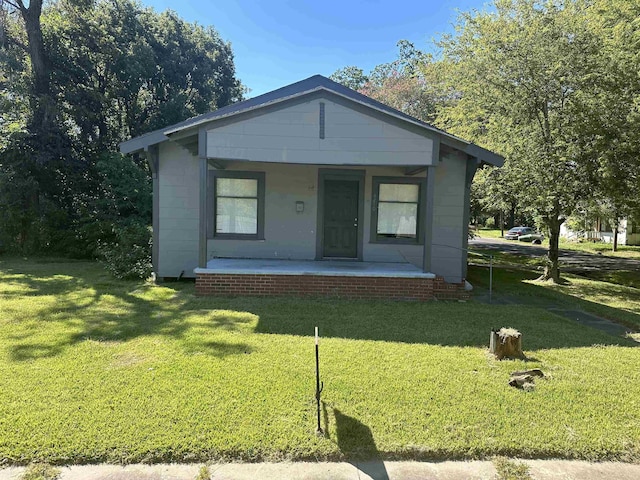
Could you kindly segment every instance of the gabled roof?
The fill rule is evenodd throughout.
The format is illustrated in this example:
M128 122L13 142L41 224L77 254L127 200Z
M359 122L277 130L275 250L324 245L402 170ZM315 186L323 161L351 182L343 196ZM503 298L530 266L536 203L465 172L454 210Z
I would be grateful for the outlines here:
M375 110L407 122L439 135L462 146L465 152L483 162L497 166L502 166L504 158L492 152L444 131L351 89L320 75L315 75L308 78L250 99L226 106L214 111L194 117L170 126L131 139L120 144L120 150L123 154L134 153L169 139L169 135L202 125L219 119L231 117L241 113L258 109L323 90L350 100Z

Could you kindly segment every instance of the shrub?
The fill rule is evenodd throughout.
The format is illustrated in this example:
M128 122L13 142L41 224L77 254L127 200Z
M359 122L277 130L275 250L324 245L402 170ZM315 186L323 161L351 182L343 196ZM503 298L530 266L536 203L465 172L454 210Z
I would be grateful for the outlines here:
M115 242L101 243L99 249L101 259L107 270L117 278L122 279L147 279L152 273L151 250L151 231L149 227L138 223L134 223L127 225L114 227Z
M495 219L492 217L488 217L484 223L484 227L490 229L492 229L496 227L495 223Z

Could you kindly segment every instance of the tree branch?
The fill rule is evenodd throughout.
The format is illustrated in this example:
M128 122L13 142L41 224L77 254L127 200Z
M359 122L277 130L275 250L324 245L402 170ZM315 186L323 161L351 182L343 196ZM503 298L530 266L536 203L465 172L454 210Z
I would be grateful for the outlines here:
M22 14L26 13L27 9L24 5L24 4L22 0L3 0L3 3L6 3L22 13Z

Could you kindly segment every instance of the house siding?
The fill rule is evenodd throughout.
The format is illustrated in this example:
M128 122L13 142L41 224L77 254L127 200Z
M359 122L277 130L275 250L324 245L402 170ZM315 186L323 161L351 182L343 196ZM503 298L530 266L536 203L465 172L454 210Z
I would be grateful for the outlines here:
M429 135L421 135L388 123L325 98L321 98L291 105L276 111L263 114L245 120L218 126L214 123L207 133L207 155L211 158L246 160L258 162L276 162L323 165L387 165L391 154L396 165L425 165L431 163L433 150L438 146ZM325 104L324 111L325 123L324 138L320 138L320 102Z
M209 239L207 250L209 259L217 257L230 258L251 258L313 260L316 255L318 192L318 166L271 164L244 162L233 162L228 165L228 170L265 172L265 240L241 240ZM370 235L372 184L372 176L403 176L405 169L397 167L366 167L365 172L364 211L363 240L363 261L411 263L417 266L422 267L423 245L379 244L370 243ZM304 201L304 212L297 213L294 206L297 201Z
M158 257L157 276L162 277L194 277L193 269L197 267L198 259L199 205L199 170L198 159L174 143L167 142L160 144L158 173L159 203L157 222L158 234Z
M207 257L313 260L316 256L318 201L318 173L320 168L365 170L364 217L360 219L363 234L362 243L363 261L410 263L422 268L424 245L371 243L372 176L403 177L408 166L431 164L433 150L439 146L432 139L398 127L326 99L316 99L208 130L206 140L208 157L223 160L227 171L259 171L265 173L265 219L263 240L207 239ZM198 266L199 226L199 159L174 142L160 143L158 175L159 203L157 222L158 234L158 277L194 276L193 269ZM466 154L442 155L433 170L436 176L435 183L432 234L433 241L431 271L444 277L447 282L459 283L463 280L465 256L464 227ZM325 103L325 139L319 139L320 101ZM304 202L304 212L296 212L295 207L298 201ZM375 163L392 163L399 166L382 166ZM411 178L425 177L424 171Z
M230 240L208 239L207 258L223 257L236 258L273 258L311 260L315 258L317 208L318 166L272 164L245 162L230 162L228 170L265 171L265 240ZM158 273L160 277L194 276L193 268L197 267L199 202L198 185L198 159L174 143L161 144L159 167L159 226ZM444 158L436 169L434 208L432 271L444 277L447 282L461 282L465 255L458 248L464 248L464 234L461 222L464 210L464 177L465 161L462 157L450 156ZM397 167L366 167L364 204L363 247L363 260L375 262L408 262L422 267L423 245L382 244L370 243L372 187L372 176L403 176L404 169ZM295 201L304 201L304 213L295 212Z
M470 208L465 203L465 181L467 164L468 160L464 154L450 154L442 156L439 164L435 169L435 181L434 206L432 232L432 257L431 268L433 272L444 277L447 282L459 283L462 279L466 260L466 254L462 249L466 248L465 228L463 224L465 216L465 208Z

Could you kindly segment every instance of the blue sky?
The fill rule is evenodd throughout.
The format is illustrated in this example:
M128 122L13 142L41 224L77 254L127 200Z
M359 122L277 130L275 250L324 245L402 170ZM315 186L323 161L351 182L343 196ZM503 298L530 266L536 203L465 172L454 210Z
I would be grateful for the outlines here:
M401 39L411 40L418 49L432 50L432 40L444 32L451 32L458 11L466 11L475 8L482 9L489 0L435 0L411 1L365 0L321 1L243 0L233 1L179 0L141 0L159 11L172 9L186 20L206 25L213 25L226 41L230 41L234 52L237 76L250 90L248 97L255 96L318 73L327 76L339 68L349 65L356 65L368 71L376 65L394 60L397 55L396 43Z

